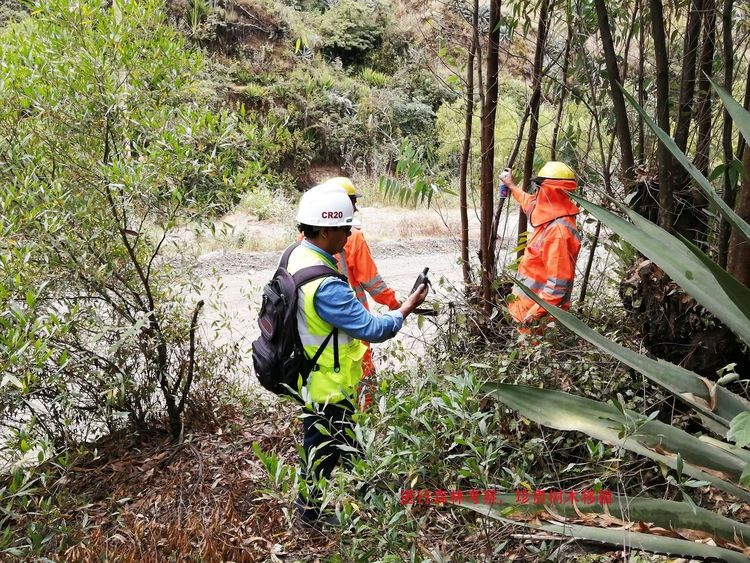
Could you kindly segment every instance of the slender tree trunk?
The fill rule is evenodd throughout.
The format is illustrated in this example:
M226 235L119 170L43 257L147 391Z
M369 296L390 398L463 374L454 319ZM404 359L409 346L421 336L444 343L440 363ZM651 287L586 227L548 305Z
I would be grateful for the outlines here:
M644 85L645 67L645 36L643 10L641 4L642 0L638 0L639 20L639 52L638 75L638 102L641 107L645 107L645 90ZM638 162L641 166L645 161L645 125L643 117L639 113L638 120Z
M519 153L526 124L530 114L530 107L527 103L521 122L514 147L506 164L508 168L513 168ZM493 223L491 245L491 251L493 255L497 257L496 251L501 213L505 203L501 200L498 205L493 219ZM509 205L507 209L511 209Z
M630 128L623 94L620 89L621 81L608 15L604 0L594 0L605 59L610 86L610 93L613 104L615 116L615 127L618 140L620 144L622 175L627 186L632 186L634 179L634 161Z
M696 117L698 133L694 163L705 177L709 174L710 151L712 127L712 90L708 79L712 76L715 48L716 18L716 7L715 0L704 0L703 34L702 49L699 67L699 74L697 82L697 96L698 102ZM678 232L690 240L700 245L705 246L708 228L706 216L704 212L708 202L702 192L686 184L684 189L678 193L678 198L682 207L675 228Z
M469 257L469 236L467 190L467 179L472 133L472 125L474 110L474 61L478 37L473 34L468 57L466 73L466 97L465 130L460 163L459 180L460 213L461 233L461 256L464 285L471 284L471 273ZM478 0L474 0L473 26L476 30L478 23Z
M482 109L481 162L480 187L481 217L481 234L480 238L482 273L481 293L485 310L489 312L492 306L492 284L494 277L494 270L495 258L491 255L490 246L492 223L494 207L494 136L498 91L499 67L499 46L500 0L491 0L490 7L489 38L486 63L487 67L486 79L487 83L485 99Z
M743 106L746 111L750 111L750 64L748 64L747 69L747 73L744 97L744 102ZM736 155L738 160L743 160L744 153L746 145L746 141L743 135L739 135L738 143L737 148Z
M549 0L542 0L540 8L539 22L532 74L532 96L529 103L530 113L529 133L524 160L523 179L522 187L524 191L528 191L531 181L536 144L539 125L539 112L541 96L542 66L549 21L548 16ZM528 230L527 216L519 209L518 236L520 241L522 234ZM518 253L519 257L524 253L522 248Z
M569 8L567 20L568 30L563 58L562 79L561 91L557 111L552 138L550 160L557 160L557 149L559 133L561 127L563 111L567 93L569 62L574 27L573 26L572 15Z
M679 108L674 137L675 142L682 152L686 152L688 138L690 126L693 116L693 104L695 85L697 55L700 32L701 14L703 7L703 0L692 0L686 26L683 47L683 60L680 87Z
M750 243L746 240L733 228L729 242L727 265L727 271L746 287L750 287ZM738 215L746 221L750 222L750 179L742 178L738 192L735 209ZM750 170L750 151L745 151L743 158L743 164L746 170Z
M670 130L669 109L669 65L664 28L664 21L663 8L661 0L650 0L651 26L655 57L656 77L656 105L657 123L668 135ZM673 198L671 177L672 165L672 157L668 149L663 143L659 143L657 149L657 155L659 174L659 207L658 222L661 227L668 231L672 229L673 213Z
M578 302L582 303L585 301L588 290L589 281L596 250L600 236L601 226L601 222L598 220L592 241L592 244L587 261L585 270L581 285L581 288Z
M716 17L715 0L704 0L704 33L700 64L700 74L698 78L698 90L699 104L696 117L698 124L698 137L696 154L694 163L704 176L708 176L708 169L710 158L710 150L712 118L711 97L712 90L708 79L712 77L712 71L715 49Z
M722 15L723 54L724 72L724 87L728 92L732 92L734 73L734 60L732 26L732 15L734 0L725 0ZM724 154L724 162L727 167L724 172L724 188L723 199L730 207L734 207L734 203L736 191L736 185L730 173L729 164L734 159L732 142L733 122L726 108L723 113L722 145ZM727 268L728 247L731 228L728 222L722 219L720 224L718 244L718 263L723 268Z

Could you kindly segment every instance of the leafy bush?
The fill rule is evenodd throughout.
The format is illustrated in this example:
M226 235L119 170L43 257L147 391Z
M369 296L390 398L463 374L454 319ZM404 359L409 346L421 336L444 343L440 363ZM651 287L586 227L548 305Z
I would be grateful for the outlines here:
M651 459L675 472L665 475L680 492L685 504L651 498L618 499L619 504L628 503L630 514L621 516L625 520L653 522L674 529L687 529L708 533L715 543L712 547L697 545L689 539L666 541L657 535L607 530L589 526L523 522L525 526L583 539L593 539L614 544L633 545L654 552L716 558L728 561L744 561L750 526L697 507L687 490L711 486L724 492L746 504L750 499L750 404L741 396L680 366L661 360L655 360L605 338L572 315L546 303L517 280L520 289L564 326L640 373L666 390L687 407L706 431L701 435L658 420L658 410L647 416L626 408L620 398L607 403L561 392L509 384L489 384L484 389L504 404L540 424L560 430L583 432L594 438ZM690 241L667 232L622 204L617 205L628 220L577 196L571 196L590 213L654 262L689 294L731 329L745 345L750 345L750 291ZM721 200L708 181L664 131L660 129L627 92L627 97L662 142L695 180L700 189L745 240L750 240L750 225ZM750 139L750 114L720 88L713 85L746 139ZM494 518L509 521L495 506L481 511ZM659 512L669 516L660 524Z
M332 58L339 57L346 65L361 60L367 53L378 45L382 37L384 29L390 22L388 7L379 0L371 3L360 2L356 0L340 0L323 14L320 24L322 39L321 44L326 55Z
M367 66L360 71L360 78L373 87L382 88L388 86L390 82L390 77L384 73L372 69Z
M32 17L6 27L0 34L0 67L6 79L0 85L0 180L5 188L0 194L0 396L4 427L18 439L20 456L43 447L77 443L131 425L142 428L167 416L172 437L179 438L193 383L213 377L235 358L231 349L218 352L202 349L195 329L202 304L193 296L197 287L178 258L165 256L165 245L175 226L208 214L220 201L215 192L235 183L233 171L243 160L258 130L248 119L213 113L191 98L203 60L200 54L187 49L179 36L165 24L159 1L117 3L106 9L99 1L38 0Z

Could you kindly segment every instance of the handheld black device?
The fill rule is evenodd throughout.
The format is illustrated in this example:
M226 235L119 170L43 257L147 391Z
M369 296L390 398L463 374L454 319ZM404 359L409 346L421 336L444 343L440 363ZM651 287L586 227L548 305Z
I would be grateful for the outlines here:
M411 290L410 294L415 292L419 287L421 285L425 283L428 285L432 285L427 275L430 267L425 267L423 271L419 275L416 280L414 285Z

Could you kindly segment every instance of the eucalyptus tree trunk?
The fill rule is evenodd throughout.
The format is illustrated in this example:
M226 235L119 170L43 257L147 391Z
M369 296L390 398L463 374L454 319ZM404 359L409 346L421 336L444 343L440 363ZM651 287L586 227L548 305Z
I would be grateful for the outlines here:
M574 28L572 18L572 13L568 5L567 18L567 24L568 28L563 59L561 92L557 110L552 138L550 160L557 160L557 147L562 118L568 87L568 79L569 61Z
M703 8L703 0L691 0L685 32L683 46L683 59L680 86L679 108L674 137L675 142L682 152L686 152L690 124L693 118L693 103L695 87L696 68L701 19L701 12Z
M670 130L669 107L669 62L665 37L663 8L661 0L650 0L651 27L655 58L656 76L656 101L657 123L668 135ZM668 149L663 143L659 143L657 149L657 155L659 175L659 203L658 224L667 231L671 230L673 221L673 198L671 177L672 165L672 157Z
M489 312L492 307L492 283L494 279L495 259L491 254L490 249L492 223L494 207L494 134L498 94L499 64L499 46L500 0L490 0L490 7L489 38L486 61L486 90L482 107L480 195L481 209L481 225L480 242L482 271L481 294L485 311Z
M532 95L529 104L530 121L529 126L529 133L524 160L523 179L522 187L524 191L528 191L530 187L539 125L539 112L541 97L542 67L549 22L548 12L549 6L549 0L542 0L540 8L539 21L532 75ZM529 229L526 215L519 208L518 234L519 244L522 235ZM524 250L520 249L518 253L519 257L523 255Z
M644 85L645 69L645 40L643 11L641 3L644 0L638 0L639 20L639 39L638 43L639 47L637 86L638 102L641 107L645 107L645 89ZM645 125L643 117L639 114L638 119L638 143L637 147L638 153L638 163L643 164L645 160Z
M727 265L727 271L746 287L750 287L750 243L746 240L733 229L729 241ZM750 179L744 177L740 183L739 189L737 195L735 209L738 215L746 221L750 221ZM743 158L743 164L746 170L750 170L750 151L745 150Z
M472 25L474 30L469 51L466 72L466 95L465 130L460 163L459 176L460 217L461 233L461 255L463 279L465 285L471 284L471 273L469 257L469 236L467 190L467 179L472 133L472 125L474 110L474 62L477 46L478 36L475 31L478 25L478 0L474 0Z
M734 60L732 28L732 13L734 4L734 0L725 0L722 15L723 56L724 72L724 87L728 92L732 92L734 77ZM730 173L729 163L734 159L732 138L733 124L731 117L726 109L723 112L722 145L724 156L724 162L726 166L723 177L724 181L723 199L730 207L734 207L734 203L736 191L736 184ZM721 220L718 242L718 263L723 268L727 268L728 246L731 229L729 223L725 220Z
M697 148L694 163L704 176L708 176L708 169L710 158L711 131L712 119L711 97L712 90L708 79L712 77L715 48L716 18L716 11L715 0L705 0L704 9L703 42L700 63L700 72L698 78L698 94L699 104L696 117L698 125L698 133Z
M697 84L697 93L698 105L696 113L697 133L696 153L693 164L707 177L709 173L710 152L712 129L712 89L708 80L713 74L712 69L714 61L716 25L716 7L715 0L704 0L703 37ZM707 217L704 212L708 203L702 192L686 183L678 195L681 202L685 202L675 226L675 230L690 240L705 248L708 228Z
M609 19L604 0L594 0L597 16L598 25L601 37L610 87L610 91L615 115L615 129L620 146L622 175L626 184L630 186L634 181L634 161L630 128L623 94L620 88L622 83L620 76Z

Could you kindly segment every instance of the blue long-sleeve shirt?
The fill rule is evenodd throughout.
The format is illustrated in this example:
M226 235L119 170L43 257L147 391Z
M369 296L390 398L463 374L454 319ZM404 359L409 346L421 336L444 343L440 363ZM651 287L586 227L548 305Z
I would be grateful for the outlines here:
M322 319L355 338L374 343L382 342L391 338L401 329L403 322L403 315L397 310L387 312L381 315L374 315L364 308L355 295L349 284L338 278L328 277L321 283L314 297L313 303L316 311ZM335 265L337 259L305 239L301 244L318 253Z

